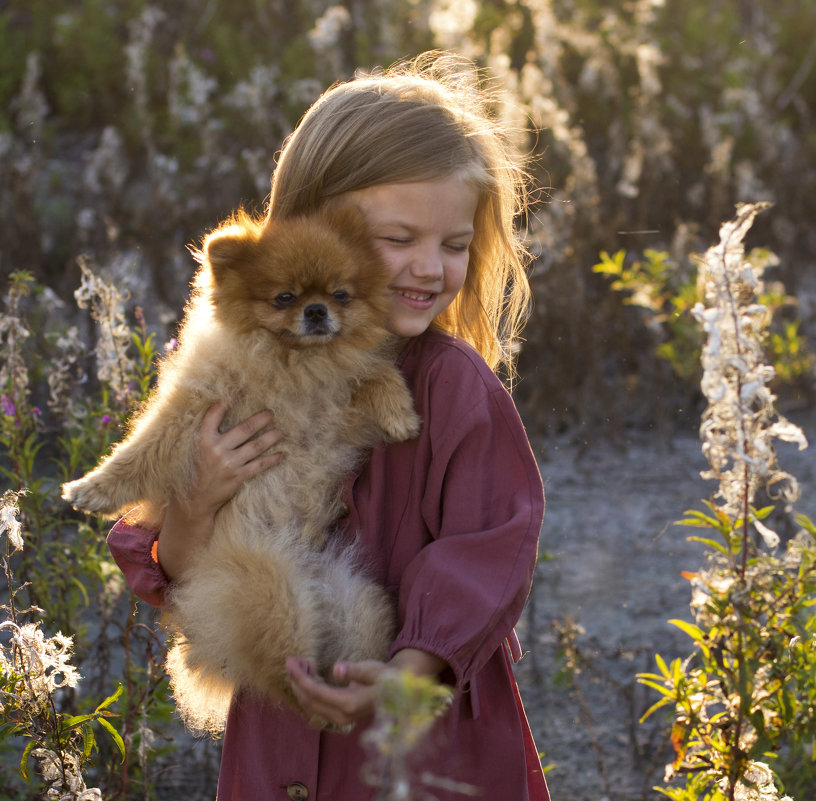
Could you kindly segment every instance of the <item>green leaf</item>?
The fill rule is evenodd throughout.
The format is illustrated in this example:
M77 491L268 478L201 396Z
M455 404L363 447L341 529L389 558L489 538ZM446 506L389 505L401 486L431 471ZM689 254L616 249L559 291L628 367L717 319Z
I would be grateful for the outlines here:
M82 596L83 596L84 604L87 608L90 604L90 600L86 589L78 577L73 576L71 579L72 583L78 587Z
M676 522L677 525L697 527L719 528L719 524L717 520L702 512L694 510L690 510L683 513L687 516Z
M84 714L86 715L68 716L63 718L60 723L59 729L61 733L78 727L89 720L93 719L96 715L92 714Z
M95 743L95 738L92 727L86 724L83 728L83 761L90 759Z
M638 674L638 682L643 685L651 688L663 694L668 699L673 699L675 695L673 687L666 687L664 684L645 678L645 674Z
M704 640L705 634L699 626L680 619L672 619L667 622L683 631L691 638L697 642Z
M19 723L9 722L0 725L0 743L22 730L22 727Z
M115 692L109 696L97 706L95 711L98 713L102 710L107 708L120 698L124 690L123 684L119 683Z
M686 538L688 542L697 542L708 546L718 551L724 555L728 555L729 549L722 544L712 539L694 536L691 536Z
M126 755L125 745L123 739L109 721L102 717L98 717L97 721L108 733L116 745L121 755L121 762L124 762Z
M644 713L639 719L639 723L643 723L650 715L660 708L670 703L671 703L672 699L668 697L665 697L660 699L656 702L650 707Z
M803 514L797 514L795 517L796 523L804 528L811 535L816 538L816 524L807 516Z
M21 757L19 767L19 772L22 778L29 780L28 765L29 758L31 753L37 745L37 740L31 740L26 746Z
M592 271L596 273L602 273L608 275L613 275L620 276L623 271L623 266L626 254L626 250L619 250L611 257L607 251L600 252L601 262L593 266Z
M753 514L757 519L762 520L768 517L775 509L775 505L771 505L758 509L752 510Z
M659 654L655 654L655 660L663 676L667 679L671 679L671 673L664 659Z

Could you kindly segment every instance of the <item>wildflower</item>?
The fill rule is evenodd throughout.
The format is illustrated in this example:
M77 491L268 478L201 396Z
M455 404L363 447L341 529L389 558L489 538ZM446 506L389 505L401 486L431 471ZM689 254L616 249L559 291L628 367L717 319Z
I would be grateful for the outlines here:
M788 569L798 569L802 562L804 555L810 552L813 541L810 535L804 530L800 530L788 543L784 554L782 558L783 566Z
M449 709L451 697L450 690L430 679L416 676L408 672L391 671L385 674L378 680L375 720L374 724L364 736L364 742L370 754L370 760L365 767L367 783L380 789L382 797L394 801L411 798L414 762L411 758L436 719ZM418 777L423 784L432 783L433 777Z
M108 190L115 196L121 189L127 179L128 165L122 138L116 128L112 126L106 126L101 135L97 147L91 154L83 173L82 184L95 194L101 194Z
M85 349L76 326L72 326L55 340L58 354L49 366L47 376L49 391L48 407L57 416L67 416L71 410L70 403L71 393L75 384L82 383L86 377L80 366L80 358Z
M311 44L317 52L323 52L336 48L343 32L348 29L351 23L351 16L348 10L342 5L335 5L329 7L321 17L316 20L314 28L308 32L307 36Z
M133 88L134 101L141 125L141 136L150 153L154 150L150 127L152 120L149 110L147 67L149 53L155 28L166 18L165 13L157 7L147 6L138 18L129 23L129 40L125 47L127 84Z
M747 204L740 207L736 219L722 226L719 244L709 249L704 257L705 303L700 303L691 311L707 335L702 355L703 375L701 387L709 403L700 430L704 454L712 468L701 475L720 481L717 496L723 499L723 511L733 517L739 513L747 495L749 503L759 487L777 483L786 487L788 497L795 498L796 481L777 467L773 444L775 438L797 443L801 449L807 446L802 430L780 417L774 420L774 396L768 387L775 370L765 362L761 345L763 328L767 318L766 309L754 300L766 262L746 261L742 242L755 217L767 204ZM754 525L770 548L779 543L775 533L755 520Z
M92 316L98 325L99 336L96 347L97 374L100 381L109 385L116 400L121 403L125 403L130 395L129 377L135 369L128 352L131 339L130 330L125 321L124 312L124 297L112 282L104 280L92 272L85 258L80 258L79 263L82 273L81 285L74 293L79 308L90 308Z
M30 336L30 332L22 316L21 299L29 293L29 285L34 278L28 273L20 272L13 274L11 278L12 285L5 299L7 312L0 314L0 386L7 390L4 412L7 408L21 407L29 396L29 379L28 372L22 352L23 343Z
M16 122L18 130L26 132L26 136L35 141L40 138L47 117L50 111L46 98L41 89L42 69L40 53L36 51L30 51L26 59L25 71L20 94L13 102L12 106L16 113Z
M179 125L199 126L206 122L209 110L210 98L217 89L217 81L209 76L190 59L185 49L179 44L169 66L168 109L171 119Z
M2 501L2 507L0 507L0 535L6 532L8 539L12 546L15 552L23 549L24 545L22 535L22 527L20 521L16 518L19 513L18 500L20 494L12 491L6 491L3 496Z
M765 544L769 549L773 549L777 548L780 542L779 535L760 521L754 517L752 517L751 521L753 525L762 538Z
M87 789L80 772L80 764L79 755L71 752L66 752L59 754L47 748L35 748L32 753L38 763L39 771L44 781L50 785L46 793L45 799L60 801L101 801L101 792L98 788Z
M0 668L4 673L20 675L24 678L19 684L17 693L22 706L35 707L46 704L54 691L63 687L76 687L80 678L78 671L70 662L74 639L59 632L48 639L40 629L40 622L20 625L10 620L0 623L0 629L10 629L10 654L0 648Z
M734 801L792 801L789 796L780 797L773 779L773 774L767 764L760 762L751 762L744 772L742 780L737 781L734 794Z

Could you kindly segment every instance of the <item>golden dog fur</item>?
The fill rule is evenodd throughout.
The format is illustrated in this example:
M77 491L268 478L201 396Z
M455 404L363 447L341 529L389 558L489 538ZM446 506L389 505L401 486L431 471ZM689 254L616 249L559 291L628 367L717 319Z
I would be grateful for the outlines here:
M216 731L222 728L229 700L236 687L296 704L285 667L286 656L310 657L325 677L336 660L386 659L394 624L393 603L358 567L354 550L331 542L331 527L342 513L341 485L375 442L407 440L418 433L420 423L405 383L392 361L393 344L384 327L388 302L387 277L359 212L346 208L286 221L261 221L240 213L206 237L176 350L160 363L157 387L131 425L129 434L89 475L64 485L63 497L80 509L114 516L140 503L139 518L159 527L170 494L184 502L195 479L196 432L206 411L219 400L227 403L226 428L265 408L271 409L282 438L283 462L249 481L217 512L213 537L172 591L169 618L174 637L167 663L179 709L190 729Z

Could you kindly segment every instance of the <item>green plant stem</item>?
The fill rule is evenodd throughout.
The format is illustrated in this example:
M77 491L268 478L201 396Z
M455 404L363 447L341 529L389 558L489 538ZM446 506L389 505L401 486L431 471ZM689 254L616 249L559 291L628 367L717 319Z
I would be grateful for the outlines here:
M743 507L742 514L743 518L742 547L740 570L740 579L744 584L747 567L748 553L750 543L749 536L750 532L749 525L750 503L749 493L750 489L750 478L748 465L744 462L743 467L744 478Z

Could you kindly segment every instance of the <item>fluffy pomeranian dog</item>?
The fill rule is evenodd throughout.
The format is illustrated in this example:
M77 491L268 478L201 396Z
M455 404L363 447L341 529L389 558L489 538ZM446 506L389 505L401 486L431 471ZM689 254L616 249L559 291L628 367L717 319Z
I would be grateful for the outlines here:
M393 601L361 571L353 546L333 544L330 531L342 513L341 485L375 443L411 439L421 427L405 382L393 363L393 341L384 327L388 305L388 279L360 212L348 207L282 221L254 219L242 211L208 235L197 257L200 264L178 339L179 347L161 362L156 388L130 424L128 436L88 475L63 486L63 498L80 510L115 516L140 503L139 519L159 527L171 493L183 502L195 480L196 432L206 411L219 400L228 404L224 424L227 428L264 408L274 411L274 426L283 434L281 463L249 481L217 512L213 537L171 592L168 616L173 642L167 661L174 693L182 718L192 730L216 732L222 728L230 698L238 688L297 705L284 664L288 656L307 656L327 680L336 660L386 659L394 628Z

